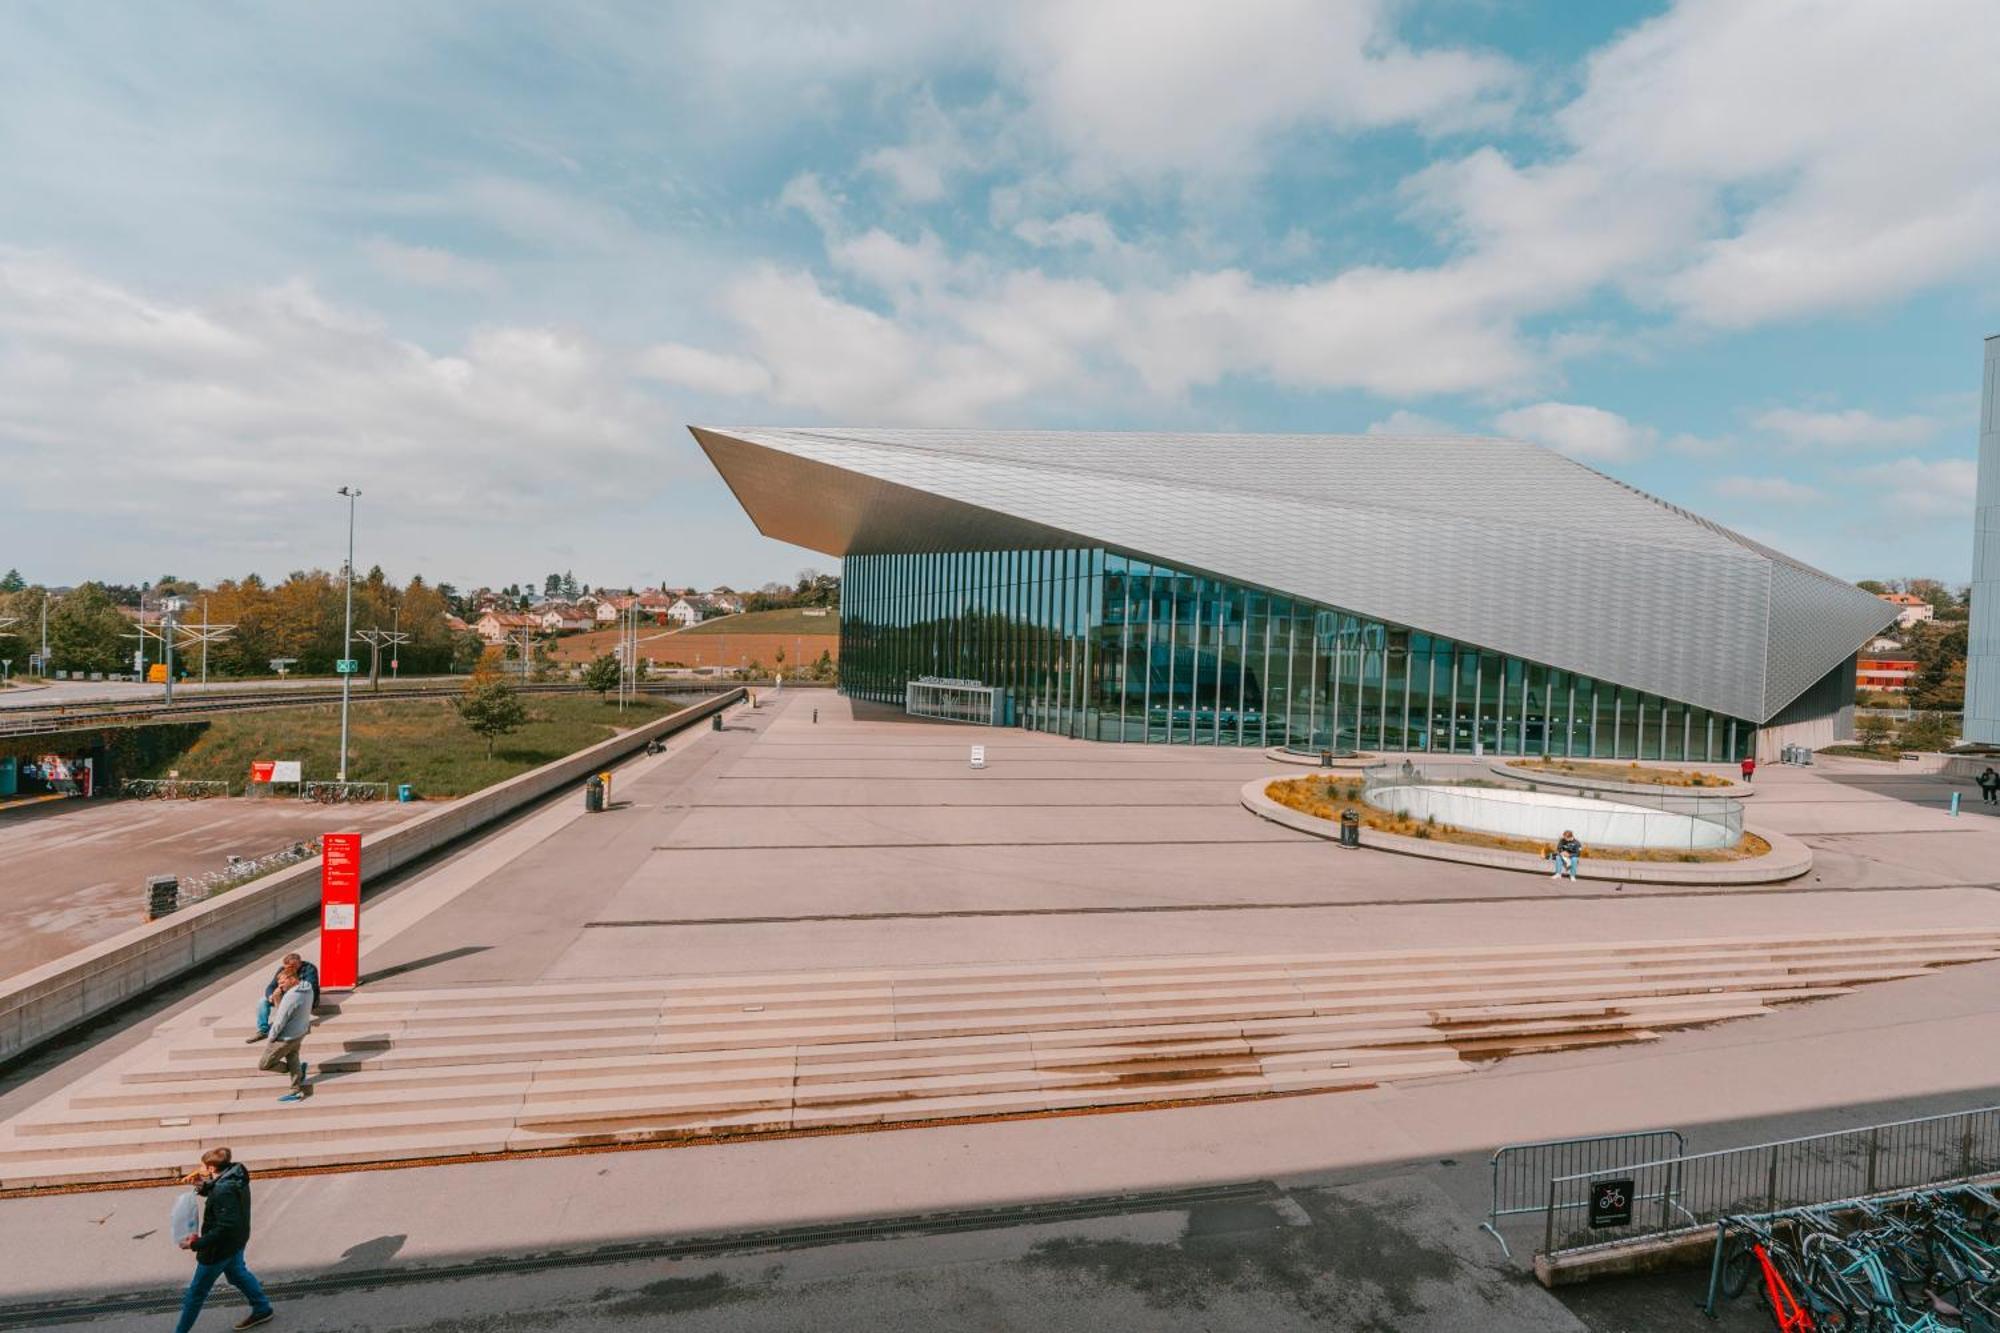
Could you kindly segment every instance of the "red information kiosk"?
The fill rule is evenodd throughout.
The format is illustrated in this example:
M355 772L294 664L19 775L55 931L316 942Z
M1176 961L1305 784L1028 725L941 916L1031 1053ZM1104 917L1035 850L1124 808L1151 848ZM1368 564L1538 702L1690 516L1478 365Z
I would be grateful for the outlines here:
M358 985L360 930L361 836L358 832L326 833L322 839L322 912L319 968L322 991L347 991Z

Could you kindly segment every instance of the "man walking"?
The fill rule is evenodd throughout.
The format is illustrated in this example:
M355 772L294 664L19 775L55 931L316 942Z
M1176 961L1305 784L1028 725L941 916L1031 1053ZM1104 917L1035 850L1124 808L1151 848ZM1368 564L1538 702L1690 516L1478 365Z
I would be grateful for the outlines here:
M295 970L317 998L319 988L319 976L315 965L294 951L285 956L268 984L258 1009L256 1034L246 1040L246 1044L253 1044L267 1040L269 1036L272 1012L278 996L278 981L287 969Z
M1989 764L1978 776L1976 781L1982 793L1983 802L1989 804L2000 804L2000 774Z
M291 1090L278 1100L293 1103L303 1102L313 1094L307 1080L308 1064L301 1057L301 1043L310 1030L314 992L302 979L298 970L288 967L281 970L278 980L278 1000L272 1019L268 1045L258 1067L265 1071L284 1070L290 1076Z
M198 1265L184 1293L176 1333L190 1333L218 1276L227 1279L247 1300L251 1312L234 1326L239 1330L257 1327L271 1320L275 1313L257 1278L244 1263L244 1252L251 1234L251 1202L248 1170L234 1161L229 1147L216 1147L203 1154L200 1167L185 1179L205 1198L200 1232L181 1240L182 1247L193 1251Z
M1754 775L1757 765L1755 758L1751 756L1746 756L1741 760L1740 769L1742 781L1747 784L1754 782Z

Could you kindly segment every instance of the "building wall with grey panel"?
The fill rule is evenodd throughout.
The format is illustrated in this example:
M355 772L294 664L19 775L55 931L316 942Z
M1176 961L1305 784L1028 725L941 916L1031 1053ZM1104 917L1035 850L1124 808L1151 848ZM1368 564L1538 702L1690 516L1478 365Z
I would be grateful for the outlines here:
M1985 339L1976 498L1975 503L1971 617L1969 628L1966 707L1963 732L1965 741L2000 746L2000 334Z

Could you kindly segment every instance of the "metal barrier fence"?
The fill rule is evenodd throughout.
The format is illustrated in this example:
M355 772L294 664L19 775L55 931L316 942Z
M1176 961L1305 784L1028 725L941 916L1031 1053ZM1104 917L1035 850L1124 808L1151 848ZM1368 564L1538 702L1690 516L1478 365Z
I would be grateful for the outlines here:
M1709 1226L1728 1215L1752 1215L1955 1180L2000 1171L2000 1107L1987 1107L1702 1154L1673 1156L1554 1175L1547 1181L1543 1253L1552 1255L1629 1239ZM1633 1199L1658 1199L1658 1208L1631 1209L1628 1222L1557 1231L1560 1217L1590 1208L1593 1182L1629 1181Z
M300 799L326 804L381 801L388 798L390 784L383 782L370 782L308 781L300 785Z
M1547 1205L1546 1188L1550 1177L1575 1173L1592 1174L1603 1168L1639 1158L1644 1159L1685 1152L1685 1136L1673 1129L1583 1138L1552 1140L1502 1146L1492 1154L1492 1200L1487 1220L1482 1226L1500 1245L1504 1254L1511 1258L1511 1248L1499 1228L1501 1218L1541 1213Z
M225 780L165 779L127 779L120 785L120 796L132 799L200 799L229 796L229 785Z

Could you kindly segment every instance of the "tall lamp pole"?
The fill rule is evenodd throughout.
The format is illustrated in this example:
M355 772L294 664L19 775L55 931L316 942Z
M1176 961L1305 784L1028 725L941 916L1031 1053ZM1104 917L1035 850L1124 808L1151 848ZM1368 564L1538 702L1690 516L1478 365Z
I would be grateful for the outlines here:
M343 640L342 668L350 661L352 637L352 589L354 566L355 502L362 493L358 488L343 485L337 493L349 499L349 536L345 575L345 606ZM352 673L344 668L341 672L342 690L340 745L337 780L344 783L347 779L349 728L349 709Z

